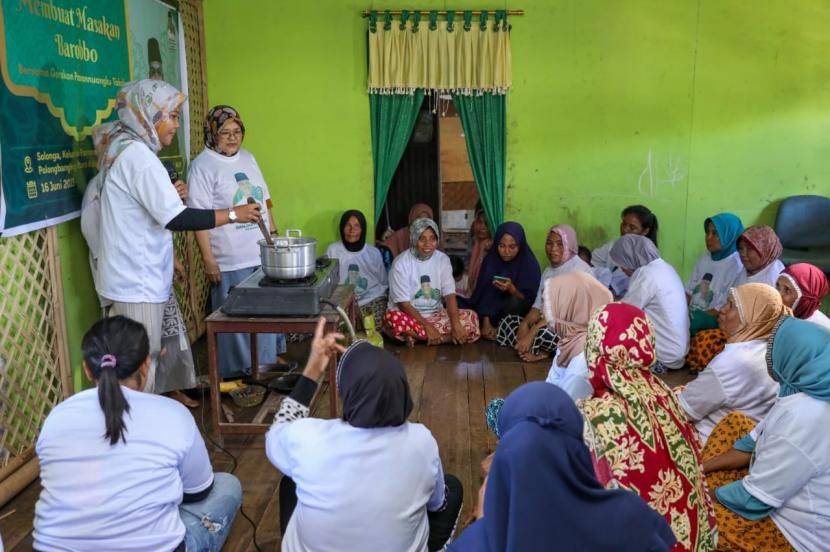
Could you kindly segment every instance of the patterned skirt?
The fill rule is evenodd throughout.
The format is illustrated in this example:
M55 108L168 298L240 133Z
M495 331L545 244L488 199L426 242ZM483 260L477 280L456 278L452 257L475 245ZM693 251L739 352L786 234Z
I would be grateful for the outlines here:
M394 338L400 341L405 341L407 337L415 334L419 340L425 341L428 339L426 331L422 325L411 316L401 310L387 310L385 316L386 325L391 328ZM467 342L474 342L480 338L479 320L476 312L468 309L459 309L459 318L467 337ZM428 323L437 329L442 336L449 335L452 331L451 321L447 310L443 309L435 313L424 317Z
M794 550L774 522L769 516L757 521L749 520L730 510L715 500L714 504L719 533L718 550L725 552L739 552L790 551ZM702 454L703 462L730 450L735 442L750 432L756 425L754 421L741 412L732 412L719 422L713 430L707 441ZM716 471L707 474L708 487L714 491L717 488L741 479L747 475L749 470L745 469Z
M726 334L720 329L711 329L698 332L691 338L689 352L687 356L686 361L692 370L701 371L706 367L713 358L723 350L726 344L727 338Z
M500 345L506 347L515 348L518 338L518 331L523 317L516 315L508 315L501 320L497 329L496 342ZM552 331L546 324L535 334L531 349L531 353L535 355L542 353L547 353L551 355L555 352L559 341L559 336Z

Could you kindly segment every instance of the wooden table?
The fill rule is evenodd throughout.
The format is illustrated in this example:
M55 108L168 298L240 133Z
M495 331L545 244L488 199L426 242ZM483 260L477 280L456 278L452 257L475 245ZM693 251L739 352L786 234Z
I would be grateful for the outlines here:
M243 317L226 315L220 308L206 318L206 334L208 350L208 361L212 418L215 429L220 433L264 433L270 428L270 423L233 423L229 421L222 421L220 383L217 348L217 333L249 333L251 342L251 367L258 367L259 363L257 344L257 333L299 333L312 334L316 328L319 317ZM356 318L357 305L353 286L337 286L329 299L345 311L354 326ZM330 412L335 413L337 409L336 370L336 359L332 357L328 369ZM325 332L336 331L341 319L336 310L326 304L320 315L326 319ZM259 378L258 370L254 368L251 375L255 379Z

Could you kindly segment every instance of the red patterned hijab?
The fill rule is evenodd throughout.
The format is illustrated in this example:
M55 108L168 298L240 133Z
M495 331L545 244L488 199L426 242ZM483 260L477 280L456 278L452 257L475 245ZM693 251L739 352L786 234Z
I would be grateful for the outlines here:
M716 525L714 513L701 468L701 450L696 429L686 418L673 392L658 378L650 373L650 368L656 361L654 332L645 313L636 307L623 303L611 303L595 313L589 323L586 353L594 395L577 403L586 420L586 443L596 458L599 472L611 473L611 479L603 482L610 487L618 485L636 492L669 522L678 542L671 550L703 552L715 549Z

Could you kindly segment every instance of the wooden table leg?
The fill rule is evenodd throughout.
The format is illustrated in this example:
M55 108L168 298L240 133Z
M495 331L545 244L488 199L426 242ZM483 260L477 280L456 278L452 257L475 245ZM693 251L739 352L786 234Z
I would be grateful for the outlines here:
M208 367L210 386L211 415L215 432L221 437L220 422L221 400L219 371L217 353L217 337L211 325L209 323L206 329L206 336L208 351Z
M259 380L260 375L259 372L259 361L257 337L257 333L252 332L250 335L251 367L251 376L254 381Z

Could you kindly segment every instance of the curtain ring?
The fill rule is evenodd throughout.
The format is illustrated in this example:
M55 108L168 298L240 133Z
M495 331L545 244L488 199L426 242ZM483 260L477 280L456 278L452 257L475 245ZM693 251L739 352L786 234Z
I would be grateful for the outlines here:
M375 10L371 10L369 16L369 29L371 33L376 33L377 31L377 11Z
M419 28L419 25L421 17L421 12L417 10L413 12L412 31L414 33L418 32Z
M495 21L493 31L498 32L501 28L506 16L505 10L499 10L495 12Z
M399 30L404 31L406 28L406 24L409 17L409 11L407 10L402 10L401 15L401 19L399 27Z
M437 21L438 15L436 10L431 10L429 13L429 29L434 32L437 28Z
M392 19L391 12L387 9L384 13L384 30L387 31L391 30Z
M449 10L451 11L447 11L446 15L447 21L447 32L451 34L454 30L454 23L455 11Z
M465 32L467 32L471 30L471 28L472 12L468 10L464 12L464 23L463 27Z
M480 22L479 27L482 32L486 30L487 27L488 13L486 10L482 10L480 16Z

